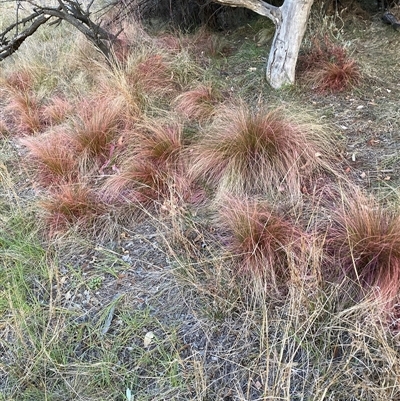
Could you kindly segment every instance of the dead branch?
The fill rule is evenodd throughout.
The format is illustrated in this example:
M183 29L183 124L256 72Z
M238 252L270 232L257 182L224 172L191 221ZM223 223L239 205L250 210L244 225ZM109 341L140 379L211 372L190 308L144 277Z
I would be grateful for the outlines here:
M30 15L22 19L18 19L18 13L16 16L16 21L9 26L2 32L0 32L0 62L14 53L15 53L26 39L31 36L43 25L47 23L53 24L64 21L70 24L84 34L87 39L91 41L110 62L112 57L110 50L113 43L117 40L117 36L109 32L93 21L91 17L91 10L94 0L90 1L85 10L77 0L58 0L58 7L50 6L40 5L30 0L21 0L25 5L30 6L32 11ZM50 22L51 19L55 20Z

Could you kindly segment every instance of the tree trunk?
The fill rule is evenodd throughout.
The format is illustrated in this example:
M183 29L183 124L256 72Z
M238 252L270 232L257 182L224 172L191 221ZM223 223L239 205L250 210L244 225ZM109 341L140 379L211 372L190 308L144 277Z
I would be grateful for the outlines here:
M285 0L281 7L276 7L262 0L214 0L215 2L236 7L243 7L248 8L259 14L270 18L274 23L276 28L269 55L266 71L266 76L267 80L273 88L278 89L287 84L293 84L295 79L295 68L301 43L305 32L310 11L314 0Z
M295 69L302 40L306 29L308 17L312 6L313 0L286 0L280 8L281 12L281 20L276 24L276 31L272 43L267 65L266 74L266 78L273 88L277 89L287 84L293 84L295 79Z

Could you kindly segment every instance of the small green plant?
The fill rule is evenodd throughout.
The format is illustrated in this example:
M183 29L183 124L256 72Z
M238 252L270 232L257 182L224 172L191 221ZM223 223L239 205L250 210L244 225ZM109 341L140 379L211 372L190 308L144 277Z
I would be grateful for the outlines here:
M95 291L99 289L101 287L104 280L104 277L100 276L94 276L96 277L92 277L87 283L87 287L93 291Z

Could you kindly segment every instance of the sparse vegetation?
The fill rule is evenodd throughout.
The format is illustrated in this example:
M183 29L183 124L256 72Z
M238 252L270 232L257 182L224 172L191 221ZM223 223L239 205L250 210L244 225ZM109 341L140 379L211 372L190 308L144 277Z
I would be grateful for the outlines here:
M90 48L66 33L63 47L68 48L71 60L68 64L50 31L43 31L47 46L26 46L14 59L4 60L0 79L0 398L6 400L213 400L350 400L384 401L400 399L399 308L400 270L399 203L396 136L399 92L395 74L398 58L389 59L373 31L366 40L368 51L357 41L360 63L347 80L335 79L332 72L310 90L306 84L276 92L264 85L243 49L256 52L260 22L240 28L240 35L199 30L193 34L152 30L152 36L132 21L114 52L118 63L111 67ZM302 62L306 71L321 70L320 57L344 70L349 61L338 38L338 46L322 41ZM376 65L369 67L369 52L374 52L382 75L376 76ZM367 78L354 92L352 85L360 83L361 69ZM393 35L383 27L380 35ZM45 62L52 57L51 70Z

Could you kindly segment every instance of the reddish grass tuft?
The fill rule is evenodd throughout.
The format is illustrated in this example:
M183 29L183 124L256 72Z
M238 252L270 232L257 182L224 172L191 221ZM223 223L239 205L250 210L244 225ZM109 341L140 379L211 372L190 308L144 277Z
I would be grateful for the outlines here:
M194 89L185 92L179 95L174 101L177 112L186 118L200 121L200 122L208 120L214 115L216 106L222 99L222 95L215 89L209 85L202 85Z
M170 34L166 33L168 34L163 34L157 37L156 40L158 44L159 44L169 52L175 53L179 53L182 49L182 47L181 40L175 35Z
M218 191L226 191L239 194L263 194L280 191L295 196L300 195L300 184L301 176L313 171L319 166L323 166L330 151L330 138L316 126L302 124L299 116L297 122L294 116L285 116L280 108L270 111L263 109L256 111L249 110L244 104L225 106L220 109L217 117L193 150L193 160L191 173L195 179L202 180Z
M8 87L12 90L16 90L16 92L27 92L31 90L33 86L34 81L34 77L31 71L24 69L17 69L10 74L5 78L5 82Z
M56 125L62 123L73 110L71 103L64 98L59 96L54 96L49 104L42 107L41 111L44 121L49 125Z
M37 178L43 185L47 186L60 183L73 181L77 178L78 172L78 168L77 151L68 134L61 130L55 131L33 138L22 139L21 142L29 151L29 156L27 160L32 164L33 169L37 174Z
M344 274L362 286L366 290L378 291L385 299L391 299L399 293L400 285L400 216L398 212L377 204L370 199L366 199L362 194L356 192L351 198L344 200L343 210L337 212L335 216L335 222L329 233L326 245L329 254L333 255L333 263L341 268Z
M133 70L128 73L128 79L129 83L142 93L147 94L147 93L154 94L164 94L170 92L175 87L172 79L172 75L168 64L165 60L162 55L156 54L151 54L146 56L143 60L134 66Z
M109 156L111 144L115 141L119 132L124 116L124 108L123 103L115 99L113 100L104 96L101 96L90 99L86 99L81 102L79 106L76 118L73 119L72 126L72 138L76 144L78 151L83 153L87 158L97 158L101 163Z
M171 187L175 181L180 183L184 173L184 164L181 157L181 152L183 147L181 130L180 126L151 123L143 126L128 139L130 145L127 149L122 163L117 174L110 177L105 184L105 191L107 198L114 200L119 199L134 200L143 203L160 199L170 195Z
M360 83L361 77L361 72L355 60L348 57L346 50L342 47L331 42L327 35L323 38L315 38L310 47L305 53L299 56L298 68L298 72L305 82L312 88L321 93L332 92L340 92L348 89Z
M230 197L225 199L220 208L220 215L218 219L220 230L226 238L226 242L230 251L234 255L240 273L245 273L256 277L265 279L267 283L276 289L287 283L291 276L290 265L294 255L300 256L301 248L300 244L303 233L292 222L265 202L243 198L236 198Z
M329 92L340 92L348 89L356 85L360 82L361 76L359 68L354 60L349 60L342 64L331 62L321 63L320 68L314 71L308 75L312 88L313 88L322 93Z
M78 226L89 227L96 217L106 212L104 206L99 200L94 191L86 185L82 183L66 184L57 186L49 195L47 199L42 200L40 204L45 213L45 219L49 232L49 236L53 236L62 233L74 225Z
M28 92L13 92L9 99L9 101L6 110L10 112L13 118L17 132L24 134L33 134L41 131L43 127L43 122L40 110L40 105L36 96Z
M197 58L199 62L205 61L203 56L211 57L215 57L223 55L226 56L232 54L232 47L229 45L224 36L215 33L210 30L207 26L203 26L198 29L194 34L189 37L184 41L190 52L194 54L192 55Z

